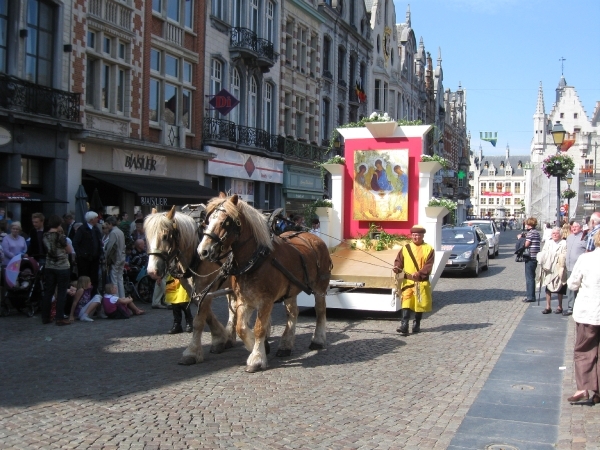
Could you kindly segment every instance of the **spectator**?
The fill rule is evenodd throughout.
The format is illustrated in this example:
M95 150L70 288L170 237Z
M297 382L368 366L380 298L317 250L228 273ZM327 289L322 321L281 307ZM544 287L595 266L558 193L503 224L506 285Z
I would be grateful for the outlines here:
M66 214L63 218L64 220L65 234L69 239L73 240L76 231L74 226L75 222L74 218L72 214Z
M552 226L550 223L546 223L543 232L541 240L541 244L543 244L547 241L551 239L552 230Z
M139 272L143 268L147 267L148 263L148 255L146 251L146 244L144 240L140 239L134 242L134 247L131 253L130 260L129 264L131 269Z
M310 233L314 234L319 237L321 237L320 224L320 222L318 218L313 218L312 221Z
M29 236L30 240L28 245L27 254L35 259L39 263L44 265L47 251L43 241L45 228L44 226L45 216L41 213L34 213L32 216L32 221L33 229Z
M2 266L3 262L3 253L2 244L3 240L7 235L7 225L8 227L7 220L4 219L0 220L0 266ZM0 284L2 284L3 280L0 280Z
M583 237L582 227L580 223L574 221L571 226L571 233L566 240L566 246L567 252L566 257L567 277L570 277L573 271L576 262L581 255L586 252L587 242ZM567 285L567 310L563 312L563 315L567 316L572 314L573 310L573 306L579 292L571 290Z
M595 242L594 237L600 229L600 212L594 212L590 217L589 224L588 222L589 231L587 234L587 247L586 252L592 252L595 248Z
M72 304L69 318L70 322L74 322L76 316L81 322L93 322L92 316L101 303L101 296L99 295L92 296L92 284L90 278L86 276L82 276L77 281L76 290Z
M143 315L144 311L138 308L134 303L131 297L122 298L117 296L117 286L111 283L105 285L105 293L102 300L102 304L104 311L108 318L119 318L120 315L124 315L128 318L131 314L138 315Z
M526 302L535 302L536 297L535 290L535 277L537 265L537 255L540 250L540 237L539 232L535 229L537 225L537 219L531 217L525 220L526 235L525 248L529 249L530 254L529 258L524 258L526 286L526 297L521 301Z
M10 234L7 234L2 241L2 249L4 255L2 265L6 266L13 257L18 254L25 254L27 251L27 245L25 239L20 234L22 230L21 223L17 221L11 223Z
M101 233L97 226L98 220L98 214L92 211L88 211L85 216L86 223L77 229L73 243L76 256L79 277L84 276L88 276L91 280L93 287L92 295L98 291L98 285L100 261L102 254L102 246Z
M596 233L594 237L594 251L583 254L579 257L567 282L569 289L578 292L577 300L574 305L573 312L573 317L576 327L576 333L574 355L575 376L577 387L575 394L568 398L569 403L589 398L589 391L593 391L592 401L596 404L600 403L600 297L598 293L600 289L600 272L598 268L600 264L600 233Z
M541 267L540 274L540 285L545 285L546 303L546 307L541 314L548 314L552 312L551 305L551 294L556 293L558 297L558 306L554 313L557 314L563 314L562 303L563 296L566 292L567 271L566 270L566 241L561 238L561 229L558 227L553 227L551 234L551 238L546 242L542 251L537 256L538 263Z
M175 334L182 333L183 329L181 324L182 320L182 312L185 316L186 324L185 332L193 332L193 317L190 308L190 299L185 289L181 285L179 280L168 275L166 279L165 296L166 303L172 305L172 309L174 320L173 326L172 327L168 334Z
M138 220L142 220L142 224L144 218L143 213L140 211L138 211L134 216L134 220L132 221L130 226L130 230L129 234L132 235L134 232L136 228L136 221Z
M68 256L73 250L70 244L68 244L62 228L62 218L57 215L51 215L48 220L49 229L43 236L43 243L47 251L46 263L43 271L44 287L44 295L41 306L42 323L47 324L51 322L52 295L56 292L56 316L55 323L60 326L71 324L64 314L66 297L70 279L70 266Z
M123 273L125 262L126 253L125 246L125 240L123 232L117 227L117 219L113 216L109 216L105 221L104 226L108 227L109 235L108 233L109 238L105 248L106 261L108 272L110 275L111 282L117 286L119 297L125 297L125 292L123 284Z
M561 228L561 239L566 240L567 238L571 233L571 225L567 223L565 223Z
M146 240L146 238L143 227L144 223L143 219L136 219L135 224L135 229L131 235L132 239L135 241L139 239Z

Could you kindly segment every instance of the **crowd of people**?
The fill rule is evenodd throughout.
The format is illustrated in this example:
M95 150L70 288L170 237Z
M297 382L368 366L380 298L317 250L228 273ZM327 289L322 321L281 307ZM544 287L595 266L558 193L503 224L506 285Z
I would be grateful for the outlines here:
M593 403L600 403L600 295L600 273L598 269L600 262L600 212L595 212L581 223L572 221L559 227L545 224L542 237L536 229L538 220L530 218L525 221L526 234L519 236L523 244L516 251L524 256L526 287L526 296L522 302L536 302L535 286L545 286L545 296L546 304L542 314L556 313L567 316L572 315L576 325L576 339L574 351L574 360L577 391L567 399L573 403L583 400L589 400L591 391ZM553 294L557 296L558 307L552 312L551 303ZM563 297L567 295L567 306L563 309Z

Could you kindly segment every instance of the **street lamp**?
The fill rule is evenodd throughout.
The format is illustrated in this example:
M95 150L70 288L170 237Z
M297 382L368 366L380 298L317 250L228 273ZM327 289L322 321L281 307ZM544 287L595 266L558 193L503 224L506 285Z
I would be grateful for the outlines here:
M560 148L563 143L566 132L558 120L554 125L551 132L554 143L557 148L557 154L560 153ZM561 222L560 205L561 192L560 191L561 176L559 174L557 177L557 209L556 214L557 218L556 222L556 226L560 226Z
M570 187L573 180L573 173L571 172L569 172L566 176L565 178L568 184L568 188L570 191ZM570 195L567 199L567 217L569 220L570 216Z

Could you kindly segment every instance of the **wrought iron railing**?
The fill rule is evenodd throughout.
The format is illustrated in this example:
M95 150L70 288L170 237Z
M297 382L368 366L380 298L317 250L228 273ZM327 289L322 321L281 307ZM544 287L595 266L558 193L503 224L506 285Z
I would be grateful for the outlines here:
M266 130L240 125L236 125L234 122L222 119L210 118L204 118L203 139L208 140L225 141L237 145L241 145L259 148L269 152L282 154L288 156L311 160L316 162L320 162L325 160L327 156L327 147L315 145L310 143L294 140L296 139L271 134Z
M276 58L273 43L265 39L259 38L256 33L249 29L240 27L235 27L231 29L230 47L235 48L241 48L255 52L260 57L264 57L270 60L274 63Z
M68 92L43 86L4 74L0 74L0 107L9 110L52 117L57 119L75 122L79 122L80 118L80 94Z

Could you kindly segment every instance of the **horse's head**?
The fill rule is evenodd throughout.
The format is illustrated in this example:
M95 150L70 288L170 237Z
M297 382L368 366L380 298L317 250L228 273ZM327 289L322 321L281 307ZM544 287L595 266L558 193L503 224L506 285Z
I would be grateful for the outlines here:
M175 218L175 206L167 214L161 213L150 214L145 220L145 230L147 242L149 259L147 270L148 274L154 279L165 277L170 264L177 255L178 251L179 230Z
M242 228L238 206L238 196L234 195L228 199L223 193L217 199L213 199L209 204L207 211L206 224L202 239L197 248L197 252L202 260L208 259L214 262L221 260L229 253L234 242L239 238Z

